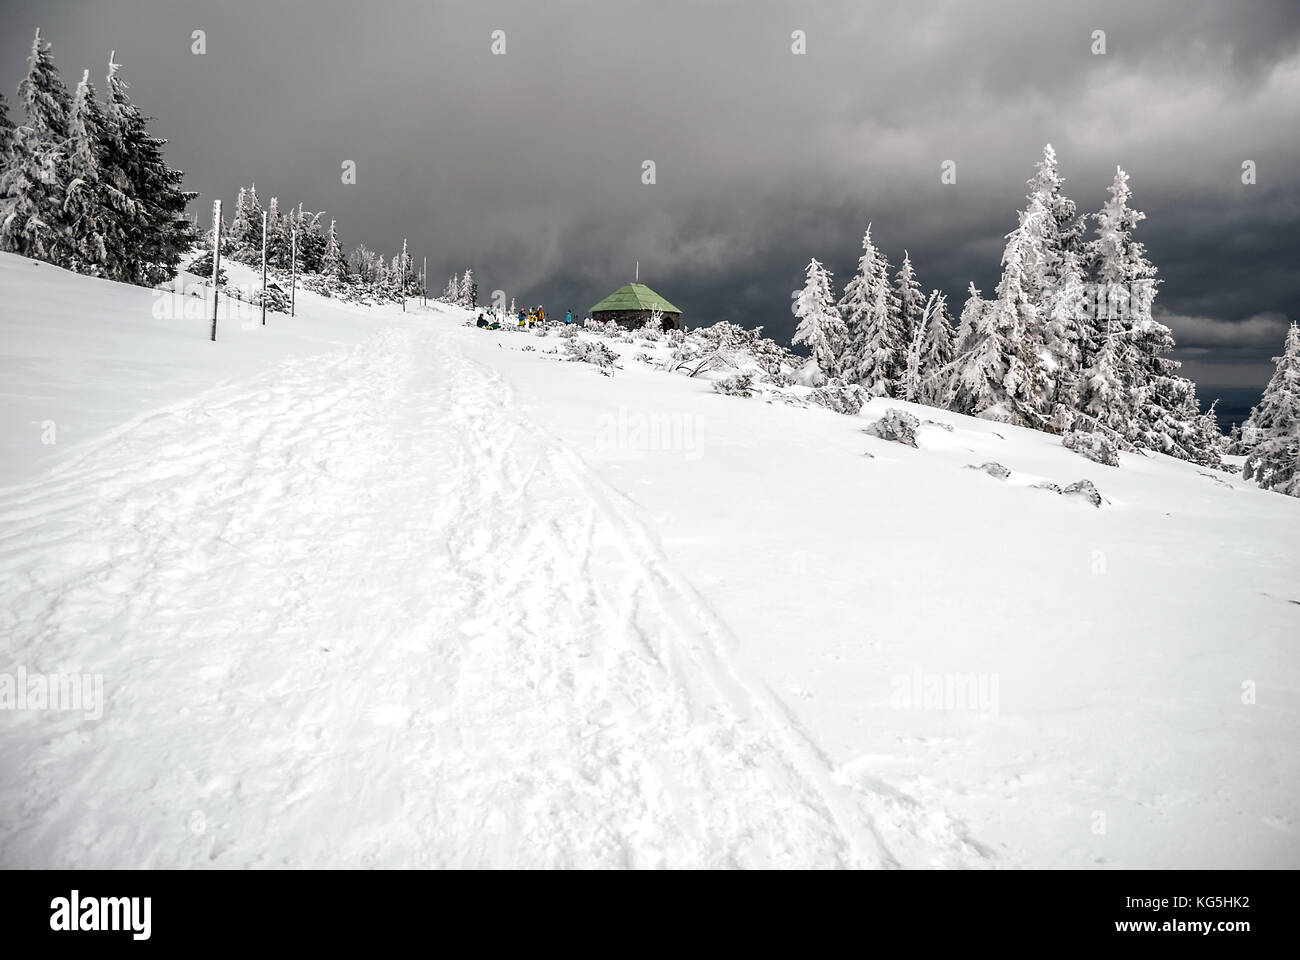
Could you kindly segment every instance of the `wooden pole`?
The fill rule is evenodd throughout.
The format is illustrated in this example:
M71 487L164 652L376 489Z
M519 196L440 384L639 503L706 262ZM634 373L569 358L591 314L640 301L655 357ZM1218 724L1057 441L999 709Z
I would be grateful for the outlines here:
M266 297L267 275L267 213L264 209L262 219L262 261L261 259L262 273L261 318L262 325L266 325Z
M422 275L421 279L422 287L422 307L427 307L427 255L423 258Z
M214 238L212 283L213 281L213 308L210 338L212 342L216 342L218 303L219 292L218 287L220 252L221 216L221 200L214 200L214 225L213 230Z
M296 240L297 230L295 226L292 232L291 237L291 317L296 316Z

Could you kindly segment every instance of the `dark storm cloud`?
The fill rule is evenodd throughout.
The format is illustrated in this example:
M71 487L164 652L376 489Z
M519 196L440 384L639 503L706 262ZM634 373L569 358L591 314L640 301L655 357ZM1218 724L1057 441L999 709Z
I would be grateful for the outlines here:
M958 311L969 280L990 293L1002 246L1044 142L1055 144L1070 195L1087 211L1099 207L1118 163L1131 173L1136 205L1149 214L1139 231L1163 277L1159 303L1186 323L1188 371L1226 376L1217 382L1261 384L1274 351L1256 317L1299 315L1300 191L1300 8L1292 2L922 3L577 3L135 2L54 3L7 0L0 12L0 78L10 90L21 76L33 26L42 24L69 82L87 65L98 81L109 49L116 49L137 98L171 142L169 155L208 202L256 179L261 194L324 209L338 218L345 241L391 252L409 235L417 256L428 254L432 284L472 263L486 292L500 287L524 302L585 309L634 270L686 311L688 324L731 318L790 336L789 297L811 255L847 280L867 222L896 265L907 248L926 288L939 287ZM489 34L506 30L507 55L490 56ZM193 29L207 31L207 55L189 53ZM1241 185L1241 162L1257 162L1259 184ZM939 183L943 160L957 162L957 185ZM789 52L794 29L807 31L807 55ZM339 183L344 159L357 162L357 185ZM643 160L657 163L657 184L639 182ZM1092 55L1092 31L1106 31L1106 55Z

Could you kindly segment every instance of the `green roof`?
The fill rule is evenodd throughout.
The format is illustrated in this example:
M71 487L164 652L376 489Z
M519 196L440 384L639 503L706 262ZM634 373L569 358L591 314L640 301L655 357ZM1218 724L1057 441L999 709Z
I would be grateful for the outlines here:
M681 314L681 310L673 305L664 298L643 284L632 282L624 285L596 304L591 309L591 313L606 311L630 311L643 310L648 311L657 309L664 313Z

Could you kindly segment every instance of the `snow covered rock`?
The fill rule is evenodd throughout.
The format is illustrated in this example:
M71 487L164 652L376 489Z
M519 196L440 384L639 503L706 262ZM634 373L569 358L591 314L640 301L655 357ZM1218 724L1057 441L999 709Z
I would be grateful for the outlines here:
M1003 465L997 462L987 462L977 466L972 464L968 465L969 468L978 470L984 472L993 477L1000 480L1004 480L1008 478L1011 471Z
M1072 430L1065 435L1062 441L1064 447L1094 462L1109 466L1119 466L1118 451L1114 443L1100 433Z
M916 448L916 430L919 426L919 420L910 414L898 409L891 408L866 431L870 434L883 439L901 443Z

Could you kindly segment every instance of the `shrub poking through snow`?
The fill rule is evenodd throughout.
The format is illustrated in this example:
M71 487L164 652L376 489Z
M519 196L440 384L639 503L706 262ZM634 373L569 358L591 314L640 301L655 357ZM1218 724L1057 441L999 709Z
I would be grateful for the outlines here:
M1092 482L1086 479L1082 479L1067 486L1062 492L1066 495L1076 495L1084 497L1094 506L1099 508L1104 500Z
M579 329L576 325L567 325L559 331L558 336L565 339L574 339L578 337Z
M597 366L601 373L607 376L612 376L617 356L609 347L602 343L587 340L571 339L565 343L565 350L569 359L575 361L589 363Z
M977 466L972 464L967 464L968 468L981 471L999 480L1004 480L1008 478L1011 471L1002 464L995 462L987 462Z
M853 416L859 413L867 398L866 390L855 384L845 384L840 380L832 378L823 386L815 388L810 397L811 401L837 413Z
M878 420L867 429L868 433L882 439L901 443L916 448L916 430L919 425L918 419L905 411L891 408Z
M1100 433L1072 430L1065 435L1062 441L1064 447L1094 462L1109 466L1119 466L1118 450L1115 444Z
M753 375L749 373L742 373L713 382L713 390L718 393L730 396L744 397L748 398L753 395Z
M1033 489L1043 489L1048 490L1057 494L1062 494L1063 492L1061 488L1058 484L1048 481L1044 481L1033 485Z
M277 312L287 314L290 309L290 299L288 295L282 288L269 284L266 290L266 303L268 312ZM255 291L250 299L251 304L261 307L262 292L260 288Z

